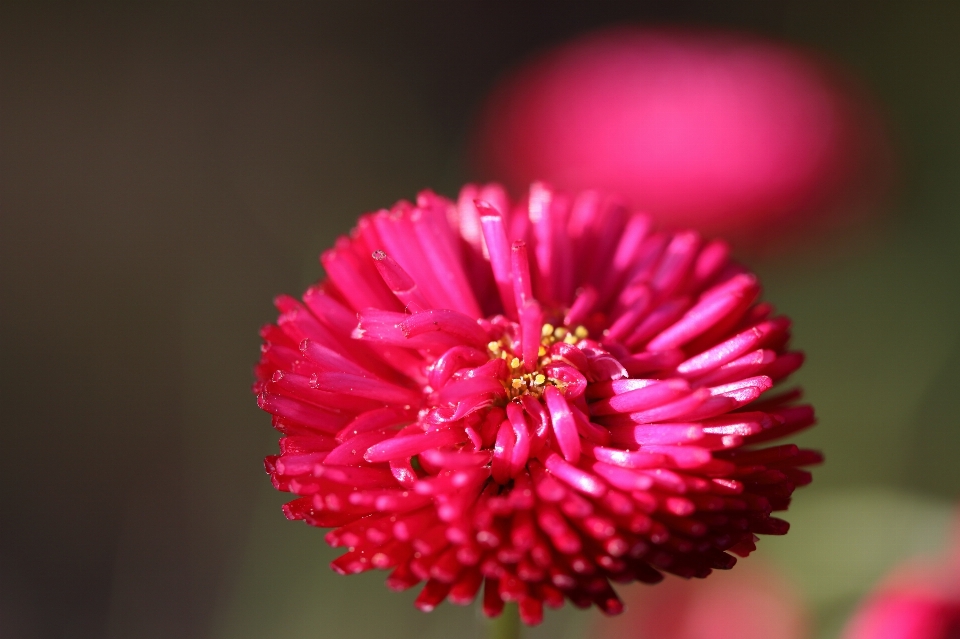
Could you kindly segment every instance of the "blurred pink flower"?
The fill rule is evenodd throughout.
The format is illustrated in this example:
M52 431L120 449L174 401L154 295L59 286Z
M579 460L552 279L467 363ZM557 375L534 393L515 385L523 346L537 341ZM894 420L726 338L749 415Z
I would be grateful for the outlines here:
M936 563L916 560L905 563L892 572L861 605L850 621L843 635L843 639L960 639L960 535L956 535L951 555ZM960 532L959 524L955 532Z
M610 582L658 582L664 571L687 577L705 577L715 568L726 569L755 548L756 534L784 534L789 526L770 512L787 509L793 489L811 481L803 466L819 462L820 454L788 444L763 448L765 443L812 425L812 408L793 405L796 392L754 401L802 364L802 355L788 348L790 322L758 299L757 277L730 260L724 242L703 240L696 232L657 233L648 218L592 191L571 197L536 183L519 203L511 203L498 185L464 187L457 203L424 191L415 201L361 217L356 228L321 257L328 277L298 299L278 297L279 320L263 329L263 355L256 369L258 402L281 432L280 455L266 458L266 468L277 488L299 496L284 507L287 517L332 530L325 539L348 551L332 563L343 574L389 568L388 587L404 590L426 580L416 605L429 611L445 599L466 605L485 581L484 612L496 616L506 601L518 601L523 622L539 623L543 605L596 605L610 615L622 609Z
M619 26L594 33L542 54L505 78L486 100L474 138L474 161L481 173L519 190L533 179L547 179L562 189L601 188L617 193L671 227L689 227L764 249L760 244L799 230L809 234L825 226L845 224L881 192L880 182L889 177L889 155L875 110L847 81L821 61L798 50L745 35L724 32L651 30Z
M805 639L810 636L806 610L801 599L789 582L772 569L751 559L733 571L702 581L691 581L669 578L656 588L634 587L623 593L627 610L619 618L599 620L589 635L589 639Z

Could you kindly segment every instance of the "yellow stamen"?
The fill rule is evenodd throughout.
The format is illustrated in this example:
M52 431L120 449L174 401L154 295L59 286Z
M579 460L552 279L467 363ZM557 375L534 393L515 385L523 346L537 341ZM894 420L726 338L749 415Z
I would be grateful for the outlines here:
M510 361L510 364L511 368L516 369L520 367L521 366L521 362L519 358L515 357Z
M574 333L578 338L582 339L586 338L589 334L587 330L584 326L581 325L576 327Z

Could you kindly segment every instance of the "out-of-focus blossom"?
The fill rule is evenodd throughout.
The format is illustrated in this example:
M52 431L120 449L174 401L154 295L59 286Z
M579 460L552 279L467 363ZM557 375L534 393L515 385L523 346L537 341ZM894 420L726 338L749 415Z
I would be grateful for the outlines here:
M664 571L687 577L703 577L753 550L757 534L784 534L788 524L770 513L787 508L794 489L811 481L803 467L821 460L815 451L765 443L812 425L814 413L790 392L760 400L762 394L801 365L803 356L789 349L789 321L760 302L757 278L729 259L727 246L692 232L658 233L647 218L594 191L571 197L536 183L522 200L512 204L499 186L466 186L456 203L425 191L415 201L361 217L356 228L321 257L328 277L297 300L280 296L278 324L267 326L254 391L284 437L265 465L277 488L299 496L284 507L289 518L332 529L327 542L348 551L332 563L341 574L389 568L388 587L404 590L426 580L416 605L428 611L445 599L461 605L472 601L484 581L484 612L496 616L506 601L517 601L525 623L540 622L543 604L560 607L565 600L617 614L622 606L610 583L658 582Z
M634 587L623 593L627 611L616 619L600 620L589 635L590 639L805 639L809 636L807 615L802 600L787 580L770 568L751 560L734 570L703 581L693 581L669 578L656 588Z
M889 156L876 112L858 90L823 62L799 50L744 35L724 32L652 30L621 27L597 32L542 54L503 79L486 101L474 137L473 159L479 171L516 189L539 177L565 189L602 188L619 193L669 226L695 228L768 251L769 241L847 223L874 203L889 175Z
M852 618L843 635L843 639L960 639L960 534L960 525L957 525L952 553L936 563L918 560L911 561L895 569L866 599Z

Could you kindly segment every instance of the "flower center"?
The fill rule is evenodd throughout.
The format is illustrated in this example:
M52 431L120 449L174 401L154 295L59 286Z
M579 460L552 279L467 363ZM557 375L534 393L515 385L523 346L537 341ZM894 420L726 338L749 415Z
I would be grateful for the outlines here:
M560 343L573 346L589 336L587 329L581 325L571 329L565 326L555 326L549 323L542 325L537 365L533 371L525 371L522 360L518 353L520 346L507 336L486 344L490 357L503 359L509 367L510 375L506 388L509 401L525 395L531 395L536 398L540 398L548 385L554 386L561 390L565 388L566 382L552 375L550 365L563 360L562 356L555 351L554 345Z

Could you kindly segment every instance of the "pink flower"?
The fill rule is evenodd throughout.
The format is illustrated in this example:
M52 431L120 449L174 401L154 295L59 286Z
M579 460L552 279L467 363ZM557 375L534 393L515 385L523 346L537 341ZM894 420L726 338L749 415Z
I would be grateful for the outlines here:
M561 189L602 188L621 194L631 204L676 227L687 226L765 248L771 238L850 221L845 219L867 207L867 200L876 200L891 170L887 147L874 107L831 68L804 52L741 34L713 31L677 31L616 27L591 34L540 55L505 78L487 99L474 138L474 160L482 174L503 180L511 188L521 188L533 179L547 179Z
M598 620L589 638L594 639L806 639L810 636L805 605L789 582L772 569L751 560L736 570L700 582L670 578L655 589L632 589L624 593L628 611L619 618Z
M865 601L851 619L843 635L843 639L960 639L960 536L954 542L953 556L934 564L918 561L908 562L894 570Z
M565 599L614 614L623 607L609 582L658 582L664 572L700 578L754 550L755 534L784 534L789 526L770 512L787 508L794 488L811 481L803 466L821 461L818 453L787 444L765 448L763 444L813 424L811 407L792 405L794 392L757 402L759 396L801 365L802 355L788 349L789 321L760 302L757 278L729 259L726 245L691 232L668 233L653 231L650 220L593 191L571 197L538 183L515 205L498 185L466 186L455 203L429 192L360 219L355 230L320 257L328 276L301 299L278 297L279 320L263 329L263 350L254 391L282 434L279 455L266 458L266 468L277 488L299 496L285 506L286 517L333 529L325 539L348 550L332 564L342 574L389 568L388 587L401 591L426 580L416 605L428 611L445 599L466 605L484 582L484 612L496 616L506 601L517 601L526 624L539 623L543 604L560 607Z

